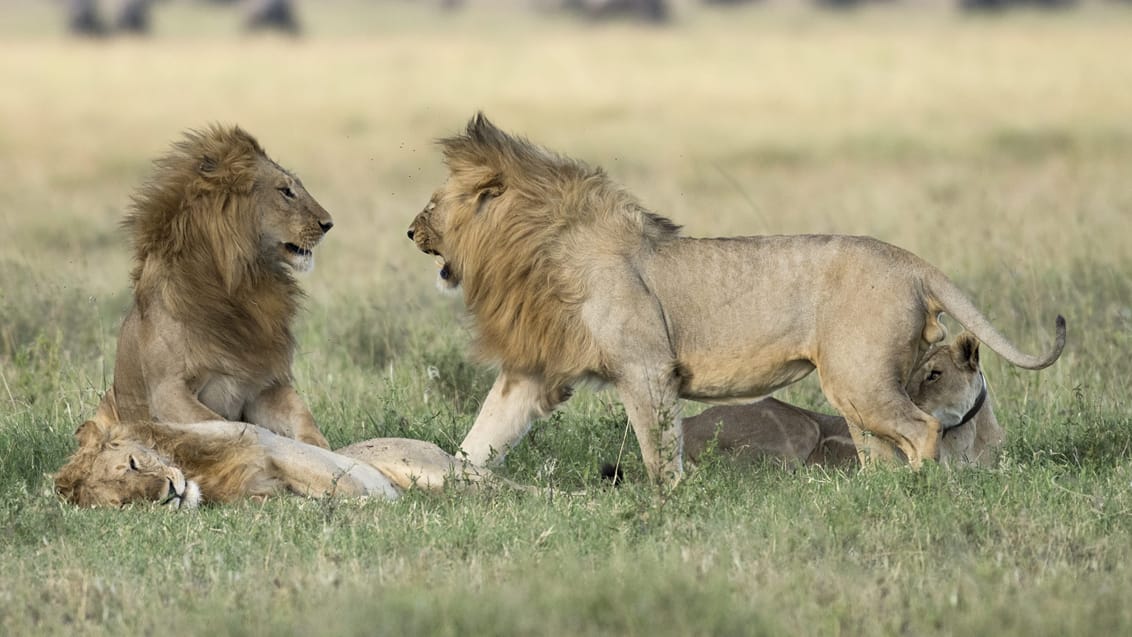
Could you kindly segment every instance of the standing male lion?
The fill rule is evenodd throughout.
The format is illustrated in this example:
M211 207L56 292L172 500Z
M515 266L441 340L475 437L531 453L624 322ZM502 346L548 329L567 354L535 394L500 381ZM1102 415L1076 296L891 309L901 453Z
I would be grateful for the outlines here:
M331 217L307 191L298 178L267 157L259 143L241 128L214 126L202 132L190 132L155 164L155 175L133 197L133 210L124 223L132 236L136 259L131 276L135 300L120 330L113 384L99 407L100 417L111 421L187 423L215 420L240 420L260 425L274 432L328 449L327 442L290 382L294 340L290 329L302 294L292 272L313 269L313 249L333 225Z
M1017 366L1038 370L1055 362L1065 343L1065 320L1058 316L1056 344L1045 356L1027 355L1005 339L942 272L908 252L868 237L820 235L702 239L681 237L676 224L652 212L599 170L506 134L478 113L461 134L440 141L450 175L410 226L409 235L422 251L440 256L444 284L460 286L474 323L478 354L502 369L461 447L474 464L498 460L526 433L533 418L543 416L570 395L572 385L590 379L614 385L623 401L652 479L673 484L682 474L682 437L678 398L715 402L754 401L817 370L827 398L852 423L897 446L914 468L936 455L941 423L911 402L903 386L927 349L946 336L938 315L946 311L989 347ZM855 429L854 440L860 449L866 443Z

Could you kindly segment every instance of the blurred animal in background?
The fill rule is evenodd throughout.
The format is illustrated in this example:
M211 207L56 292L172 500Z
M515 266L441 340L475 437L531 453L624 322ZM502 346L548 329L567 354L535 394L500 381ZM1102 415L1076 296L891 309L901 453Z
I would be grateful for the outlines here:
M111 23L104 22L99 11L99 0L67 0L67 28L76 35L100 36L112 33L148 33L150 26L150 8L157 0L118 0ZM673 15L671 0L536 0L535 5L544 9L561 10L593 21L622 20L659 24L671 22ZM226 5L245 4L243 26L248 31L273 31L297 36L303 31L294 0L197 0L197 4ZM954 0L957 7L965 10L986 12L1005 10L1014 7L1032 7L1044 9L1055 9L1074 6L1079 0ZM816 6L831 9L850 9L861 5L888 3L892 0L811 0ZM758 3L763 0L701 0L702 4L716 7ZM449 10L465 6L465 0L435 0L439 8Z
M108 31L107 25L101 16L97 0L67 0L66 5L67 19L66 23L69 31L74 34L82 36L98 36L105 35Z
M140 34L148 33L150 26L150 19L149 10L154 0L123 0L120 5L115 18L115 28L119 31Z
M73 34L85 36L104 36L116 33L148 34L151 26L151 9L157 0L118 0L113 6L113 20L109 24L104 18L99 0L66 0L67 29ZM297 36L301 31L301 26L293 0L242 0L246 6L244 22L245 28L250 31L276 31ZM201 4L228 5L240 4L241 0L204 0Z
M660 24L669 21L671 14L667 0L564 0L562 4L563 9L593 20L605 20L615 18L624 18Z
M787 464L812 464L847 467L859 465L858 453L845 418L807 410L772 398L768 398L751 404L713 407L683 421L685 453L690 462L698 461L706 449L713 449L723 455L747 461L775 459ZM906 386L907 394L919 408L937 418L941 422L940 461L951 466L992 466L1005 437L987 395L987 386L979 364L978 339L964 331L948 345L935 349L912 375Z
M1079 0L958 0L959 7L967 11L986 12L1003 11L1013 8L1029 8L1055 10L1069 8L1077 4Z
M215 420L246 421L324 448L328 444L292 384L291 365L295 344L291 328L302 294L293 273L312 270L315 248L333 225L330 214L311 196L297 176L269 159L257 140L239 127L214 126L206 130L187 132L169 153L155 162L154 176L133 195L133 209L124 222L134 246L133 304L121 326L112 386L104 396L98 410L107 421L155 421L182 423Z
M297 35L302 31L292 0L254 0L250 3L245 22L245 27L250 31L263 30L274 30L293 35Z

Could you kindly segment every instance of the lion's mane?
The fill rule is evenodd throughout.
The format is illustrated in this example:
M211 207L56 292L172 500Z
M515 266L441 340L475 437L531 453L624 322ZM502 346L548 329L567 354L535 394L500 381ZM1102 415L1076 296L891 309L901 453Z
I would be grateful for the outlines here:
M253 373L268 369L276 379L289 379L294 341L289 327L303 294L288 269L261 261L255 201L266 194L255 183L257 163L268 158L259 143L241 128L213 126L203 131L189 131L167 155L155 161L153 177L134 194L132 210L123 224L132 237L135 264L131 274L136 302L143 315L150 299L160 299L169 312L195 335L204 360L226 360L234 367Z
M600 267L611 258L631 258L635 252L679 236L680 226L644 208L634 196L607 177L603 170L557 154L497 129L480 113L470 121L463 134L439 140L450 175L442 204L451 208L445 236L446 258L460 274L466 302L476 324L476 350L481 358L507 369L544 376L553 388L590 370L603 368L597 348L581 323L580 308L589 295L578 269Z

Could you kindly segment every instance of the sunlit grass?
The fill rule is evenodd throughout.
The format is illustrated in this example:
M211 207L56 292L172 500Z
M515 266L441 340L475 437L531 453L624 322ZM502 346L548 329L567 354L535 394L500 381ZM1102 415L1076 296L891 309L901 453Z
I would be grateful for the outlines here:
M309 35L299 41L241 36L231 10L204 13L195 3L159 3L152 38L81 43L63 39L46 4L14 3L0 23L0 376L0 563L0 633L134 633L341 634L1120 634L1129 627L1130 444L1127 353L1132 349L1132 118L1132 12L1104 5L1064 14L975 19L935 7L828 14L778 6L719 13L685 4L671 27L595 26L495 5L442 16L425 3L339 3L309 16ZM1040 373L1016 370L988 352L983 357L998 417L1009 433L1002 467L994 471L846 474L765 467L746 472L715 458L665 500L648 490L631 434L626 448L628 485L609 491L597 479L597 465L616 456L625 434L624 413L613 395L583 392L531 434L507 461L510 478L588 493L585 497L549 499L518 494L411 496L397 504L285 500L173 515L154 510L78 511L51 498L43 474L56 469L72 446L70 435L110 380L117 322L128 302L129 247L118 226L132 191L179 131L217 121L239 123L257 135L273 157L296 171L337 220L303 286L310 294L297 333L296 380L333 445L376 436L416 436L455 449L493 376L466 359L467 331L459 301L435 294L433 264L404 237L407 225L445 174L432 140L456 131L479 108L503 127L604 167L646 202L698 235L809 232L869 233L912 250L949 272L1005 333L1031 351L1047 344L1056 313L1068 318L1070 343L1057 365ZM783 394L807 406L826 408L813 378Z

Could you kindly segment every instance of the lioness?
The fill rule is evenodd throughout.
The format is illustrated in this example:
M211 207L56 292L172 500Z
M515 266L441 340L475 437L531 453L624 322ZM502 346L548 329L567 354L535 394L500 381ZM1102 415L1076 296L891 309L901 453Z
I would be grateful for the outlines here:
M313 268L313 250L334 223L297 177L268 158L258 141L240 128L215 126L203 132L190 132L156 163L155 175L133 196L133 211L123 224L131 232L136 258L131 276L135 300L121 327L113 382L99 408L114 420L186 423L215 420L243 420L324 448L329 446L290 381L294 343L291 327L302 293L291 272Z
M420 250L441 257L441 277L451 285L461 285L475 328L478 355L502 369L462 447L472 462L499 461L525 434L534 418L546 415L569 396L575 383L590 379L614 385L624 403L651 478L671 484L682 475L682 434L678 397L710 402L746 402L766 396L818 369L824 394L849 423L858 447L866 446L856 427L868 430L899 448L913 468L936 456L941 423L910 401L903 387L929 347L946 338L939 316L945 310L989 347L1017 366L1040 370L1056 361L1065 343L1065 321L1058 316L1054 346L1042 356L1027 355L1003 337L944 274L915 255L872 238L828 235L779 236L703 239L681 237L678 225L652 212L601 171L506 134L478 113L461 134L439 141L450 174L408 231Z
M772 398L767 398L752 404L713 407L683 421L684 451L689 461L696 461L707 447L713 447L723 453L743 459L774 458L790 463L807 463L831 466L849 466L858 464L858 454L845 419L800 408ZM973 335L963 333L947 346L935 349L913 373L906 387L907 394L917 406L937 419L943 428L938 453L941 461L949 464L988 466L994 464L1004 436L987 396L987 386L979 364L979 343Z
M450 484L461 485L495 484L524 489L448 454L430 442L400 438L380 438L358 443L333 452L279 435L251 424L223 421L183 424L158 422L120 423L96 417L83 423L74 434L80 446L54 476L56 492L69 501L80 506L120 506L133 502L159 502L175 508L192 508L203 502L227 503L242 498L260 498L285 493L317 497L329 495L368 496L396 499L402 490L413 488L439 490Z

